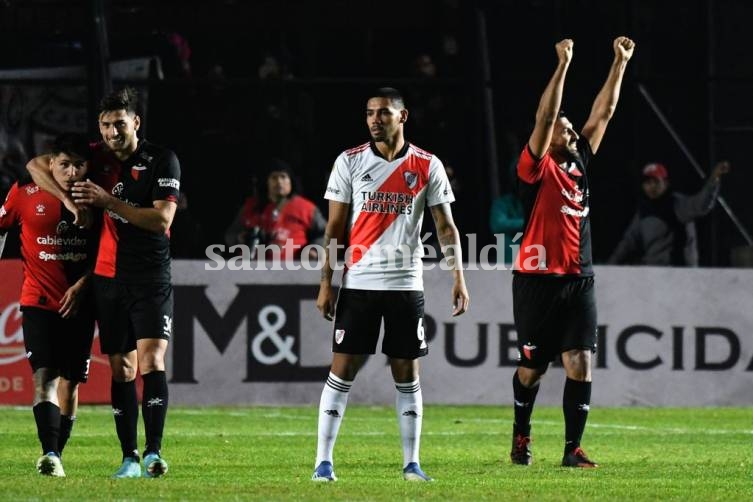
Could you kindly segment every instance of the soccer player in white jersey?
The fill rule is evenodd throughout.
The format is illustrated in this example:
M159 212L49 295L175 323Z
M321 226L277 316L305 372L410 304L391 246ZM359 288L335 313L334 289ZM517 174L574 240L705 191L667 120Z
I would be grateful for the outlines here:
M316 481L336 481L333 465L333 449L355 376L369 355L375 353L382 319L385 325L382 352L388 357L396 388L396 408L403 448L403 478L412 481L431 481L419 465L419 447L423 411L418 359L428 353L423 327L424 305L422 270L423 245L420 238L422 217L426 205L430 207L443 253L454 279L451 292L454 316L463 314L468 308L469 298L463 274L459 234L452 217L450 205L454 197L442 163L433 155L407 142L404 137L404 126L408 116L402 96L393 88L381 88L367 100L366 121L371 137L370 142L344 152L336 159L325 194L329 202L329 216L325 234L326 259L322 273L317 306L326 319L333 320L333 359L329 375L320 398L317 455L312 479ZM345 254L346 269L337 301L332 288L333 269L330 260L330 243L342 244L347 226L350 230L350 244Z

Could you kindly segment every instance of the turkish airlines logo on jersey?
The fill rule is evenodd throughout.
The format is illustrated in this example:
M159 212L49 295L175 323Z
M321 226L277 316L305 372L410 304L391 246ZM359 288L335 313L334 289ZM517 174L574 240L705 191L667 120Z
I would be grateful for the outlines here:
M416 187L418 179L418 177L417 173L410 171L405 171L403 174L404 179L408 188L412 190Z
M140 164L132 166L131 170L131 174L132 178L136 181L138 181L140 174L140 172L146 170L147 168L146 166Z

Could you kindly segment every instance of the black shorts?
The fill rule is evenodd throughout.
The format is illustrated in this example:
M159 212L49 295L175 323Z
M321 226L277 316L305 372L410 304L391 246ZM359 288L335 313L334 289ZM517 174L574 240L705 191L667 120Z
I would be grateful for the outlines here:
M172 334L173 312L173 292L172 285L168 283L138 284L126 284L104 277L95 275L93 283L97 318L99 326L101 351L106 354L123 354L136 350L136 339L162 339L169 340Z
M558 277L538 277L515 274L513 280L513 308L519 354L519 365L530 368L544 368L558 355L566 351L576 349L584 349L595 351L597 338L597 314L593 277L574 278Z
M358 354L374 354L377 346L382 318L385 326L382 344L382 352L389 357L401 359L415 359L428 354L428 347L424 335L423 319L424 315L424 295L422 291L391 291L344 289L340 288L338 297L334 325L332 350L337 353Z
M25 347L28 359L33 371L43 368L56 369L64 379L84 383L88 380L91 350L94 333L94 316L92 307L82 309L72 318L64 319L57 312L34 307L21 307L23 315L22 326Z

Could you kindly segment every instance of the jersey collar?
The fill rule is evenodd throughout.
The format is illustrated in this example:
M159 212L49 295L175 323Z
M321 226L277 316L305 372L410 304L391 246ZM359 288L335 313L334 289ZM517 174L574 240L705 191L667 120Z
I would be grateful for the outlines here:
M408 141L405 141L404 146L397 154L393 160L393 161L405 156L407 154L410 144ZM370 141L370 146L373 153L377 156L385 160L387 160L381 153L376 146L375 141Z

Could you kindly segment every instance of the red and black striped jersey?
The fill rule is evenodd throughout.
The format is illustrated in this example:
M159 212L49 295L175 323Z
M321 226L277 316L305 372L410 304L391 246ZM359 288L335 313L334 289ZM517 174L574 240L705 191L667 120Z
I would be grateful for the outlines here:
M61 300L68 288L90 270L96 250L96 230L81 229L73 225L73 214L66 210L59 200L33 183L17 182L11 188L4 203L0 208L0 230L8 230L16 226L20 227L21 252L24 266L24 277L19 304L23 306L36 307L53 311L59 310Z
M578 156L563 165L557 164L548 151L540 160L534 156L527 144L521 154L517 166L519 193L524 210L524 233L514 268L515 273L567 276L593 276L590 228L590 199L586 167L590 161L592 153L588 140L581 136L577 143Z
M178 159L172 151L141 139L134 153L126 160L120 161L104 143L93 144L93 163L103 188L119 199L135 207L153 208L153 201L163 200L177 202L179 193L181 172ZM170 257L169 232L158 234L135 226L119 215L105 210L95 270L96 274L128 283L170 282Z

